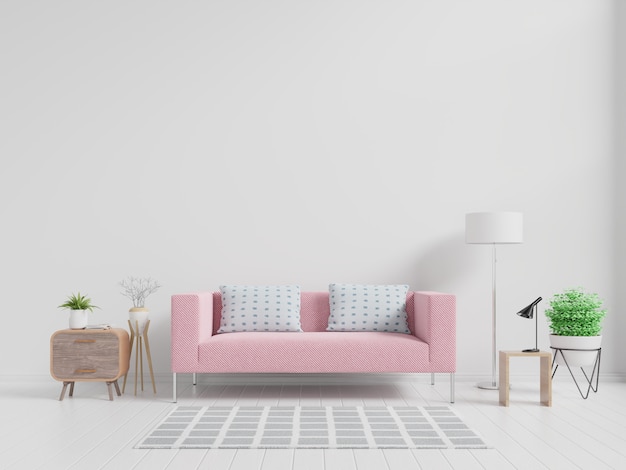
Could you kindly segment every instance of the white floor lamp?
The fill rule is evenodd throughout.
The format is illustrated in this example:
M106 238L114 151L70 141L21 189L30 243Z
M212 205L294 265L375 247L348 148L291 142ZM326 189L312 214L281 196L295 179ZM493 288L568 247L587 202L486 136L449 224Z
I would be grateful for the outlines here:
M478 384L478 388L496 390L498 386L496 374L496 262L496 244L503 244L523 243L523 215L519 212L478 212L466 214L465 230L466 244L492 244L492 378L491 382L482 382Z

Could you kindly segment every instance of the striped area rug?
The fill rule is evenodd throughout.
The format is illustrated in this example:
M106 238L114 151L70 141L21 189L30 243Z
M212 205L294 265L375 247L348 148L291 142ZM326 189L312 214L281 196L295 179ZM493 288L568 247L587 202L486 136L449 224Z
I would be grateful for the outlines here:
M270 406L261 407L251 406L217 407L194 406L177 406L134 447L143 449L166 448L174 449L193 448L197 449L228 448L410 448L488 448L482 438L473 431L447 406L402 407L394 406Z

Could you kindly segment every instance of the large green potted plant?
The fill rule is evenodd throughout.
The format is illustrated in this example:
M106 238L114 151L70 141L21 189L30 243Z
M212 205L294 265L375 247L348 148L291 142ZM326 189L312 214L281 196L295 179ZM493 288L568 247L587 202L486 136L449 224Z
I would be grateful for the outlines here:
M58 308L66 309L70 309L69 326L72 329L82 329L86 327L88 323L88 312L93 312L93 308L99 308L91 303L91 298L81 295L79 291L77 294L72 294L68 296L66 302L58 306Z
M562 351L569 366L580 367L593 364L596 356L595 350L601 347L602 335L601 337L602 321L606 314L606 310L602 308L602 301L596 293L588 293L579 288L573 288L554 295L550 302L550 307L544 311L551 331L550 340L551 347L572 350L592 350L588 351ZM556 358L557 364L564 365L565 363L561 354L557 353Z

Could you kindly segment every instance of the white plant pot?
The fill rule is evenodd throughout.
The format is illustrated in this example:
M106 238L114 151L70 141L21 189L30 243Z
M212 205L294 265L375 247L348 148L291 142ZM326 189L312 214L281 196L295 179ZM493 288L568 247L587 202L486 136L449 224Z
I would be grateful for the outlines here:
M602 335L594 336L568 336L550 335L550 346L556 348L589 350L591 351L562 351L567 363L571 367L575 367L592 366L596 360L597 354L596 350L601 347ZM557 364L565 366L566 364L560 352L555 351Z
M147 308L139 307L134 307L129 310L129 317L133 330L139 329L135 332L140 335L143 334L144 328L149 316L149 311Z
M69 315L69 325L70 329L83 329L87 327L88 321L88 310L70 310Z

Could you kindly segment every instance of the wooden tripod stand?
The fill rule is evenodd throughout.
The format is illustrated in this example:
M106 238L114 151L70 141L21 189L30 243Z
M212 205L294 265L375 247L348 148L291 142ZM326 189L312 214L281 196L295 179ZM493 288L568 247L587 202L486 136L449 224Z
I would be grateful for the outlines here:
M152 364L148 336L148 332L150 320L147 320L143 330L140 334L139 324L136 320L134 327L129 319L128 322L131 332L130 343L130 354L132 357L133 347L135 344L135 373L134 394L137 395L138 373L139 368L141 379L141 391L144 391L143 366L143 347L145 344L145 349L154 393L157 393L156 388ZM124 377L122 392L124 392L126 384L128 371Z

